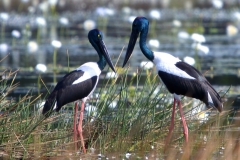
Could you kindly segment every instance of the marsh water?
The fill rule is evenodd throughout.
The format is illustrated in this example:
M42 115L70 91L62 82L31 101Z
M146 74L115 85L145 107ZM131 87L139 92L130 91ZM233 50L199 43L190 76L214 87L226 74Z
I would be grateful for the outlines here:
M149 47L154 51L158 51L167 52L183 60L186 56L195 59L195 66L203 72L207 78L213 85L222 86L232 86L237 87L240 82L240 63L239 59L240 55L240 37L238 31L239 26L238 11L234 10L194 9L190 10L179 10L163 9L158 11L162 18L157 18L149 16L150 11L134 10L127 11L123 10L112 10L113 13L109 14L105 13L106 8L99 8L92 12L83 12L79 11L74 13L66 12L56 16L43 17L40 15L30 15L9 13L9 18L5 21L1 21L1 58L9 54L7 58L1 62L1 70L9 69L13 70L20 69L15 81L20 83L19 87L12 93L15 97L25 93L30 89L35 93L39 92L38 83L39 74L44 81L49 86L53 85L53 53L57 51L57 78L61 77L68 72L68 64L71 69L76 68L82 64L89 61L97 61L98 58L96 52L88 41L87 36L88 30L92 27L99 28L103 32L106 45L114 63L115 63L121 53L117 66L121 67L126 50L131 30L131 22L134 17L138 15L146 15L150 21L149 35L147 41ZM137 68L140 68L140 63L147 60L141 52L137 44L130 62L131 66L130 73L135 72ZM205 38L205 42L200 42L201 46L205 46L205 51L197 47L196 42L191 36L195 33L203 34ZM37 64L46 64L47 70L42 72L35 69ZM60 48L56 47L52 44L52 40L58 40L62 44ZM44 18L44 24L40 24L35 20L40 18ZM19 31L21 36L18 37L14 36L13 31ZM67 18L68 24L61 23L60 19ZM239 89L234 89L237 93ZM99 13L107 15L102 16ZM107 69L103 71L106 73Z

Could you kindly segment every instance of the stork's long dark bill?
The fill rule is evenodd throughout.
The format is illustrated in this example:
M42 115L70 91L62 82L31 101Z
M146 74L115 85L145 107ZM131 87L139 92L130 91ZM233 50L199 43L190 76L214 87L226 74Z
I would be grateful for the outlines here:
M130 57L132 53L138 37L139 33L138 31L132 31L128 46L126 54L124 60L122 68L123 67L124 67L130 58Z
M114 68L113 64L109 55L105 44L104 41L101 40L99 45L101 50L102 50L103 55L105 58L111 69L115 72L116 72Z

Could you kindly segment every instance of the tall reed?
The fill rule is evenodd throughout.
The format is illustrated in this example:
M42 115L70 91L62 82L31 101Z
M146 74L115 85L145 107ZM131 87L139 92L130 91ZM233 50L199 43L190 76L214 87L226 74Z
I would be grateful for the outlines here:
M143 158L146 156L151 157L171 159L189 159L198 157L200 159L209 159L223 156L233 158L238 158L236 135L231 130L232 122L227 121L227 114L217 115L208 117L209 120L200 121L197 119L199 112L193 112L193 109L198 108L204 104L187 98L182 99L190 132L190 142L187 146L183 141L182 126L179 120L179 116L176 117L175 127L171 143L166 153L163 152L165 139L170 121L172 102L172 95L167 92L160 82L157 76L150 70L145 71L140 69L135 70L128 68L123 71L123 73L112 79L101 79L98 88L88 102L90 104L96 106L95 113L85 113L84 126L84 137L88 150L88 154L84 155L80 154L82 152L75 152L74 148L72 124L73 124L73 104L69 104L63 107L59 113L54 113L49 118L45 119L41 114L41 109L43 96L31 96L31 92L16 99L7 96L16 88L18 84L14 82L16 76L16 72L5 71L1 74L6 76L1 80L0 91L1 89L0 103L0 155L5 159L20 159L69 158L91 158L96 157L100 153L108 157L125 158L125 153L130 152L133 158Z

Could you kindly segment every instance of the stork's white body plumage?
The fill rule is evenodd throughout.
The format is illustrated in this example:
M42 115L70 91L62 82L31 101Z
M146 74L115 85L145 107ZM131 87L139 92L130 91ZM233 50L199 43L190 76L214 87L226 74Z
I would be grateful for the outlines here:
M77 71L82 71L84 72L83 76L73 82L73 84L79 83L88 79L94 76L98 76L98 78L101 73L101 71L96 62L88 62L75 69Z
M92 94L96 87L98 83L100 74L101 74L101 71L96 62L88 62L75 69L78 71L82 71L84 72L82 77L80 77L72 83L74 84L72 85L77 84L92 78L93 76L97 76L96 82L92 90L87 96L82 99L83 102L85 102L88 98Z
M161 52L153 52L154 56L154 60L153 61L156 66L157 71L161 71L174 75L184 78L191 79L195 79L195 78L191 76L184 71L175 66L177 62L181 62L181 60L167 53Z

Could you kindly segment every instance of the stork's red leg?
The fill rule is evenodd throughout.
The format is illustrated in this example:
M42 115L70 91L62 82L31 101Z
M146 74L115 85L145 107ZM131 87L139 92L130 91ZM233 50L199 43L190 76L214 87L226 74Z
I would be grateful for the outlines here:
M78 102L75 102L74 115L74 126L73 124L74 132L74 137L75 151L77 150L77 118L78 106Z
M184 132L182 133L184 133L186 144L188 141L188 129L186 121L184 117L184 114L182 110L182 106L180 100L178 100L178 104L181 118L182 119L183 127Z
M167 146L172 135L173 130L174 128L174 124L175 110L176 99L174 97L174 100L172 112L171 123L170 124L168 136L167 136L165 145Z
M80 118L78 126L78 130L80 137L81 142L84 154L85 152L86 154L85 144L84 146L84 141L82 133L83 130L82 127L83 116L84 110L85 105L83 101L81 105Z

